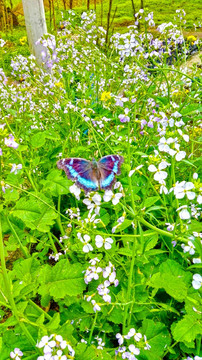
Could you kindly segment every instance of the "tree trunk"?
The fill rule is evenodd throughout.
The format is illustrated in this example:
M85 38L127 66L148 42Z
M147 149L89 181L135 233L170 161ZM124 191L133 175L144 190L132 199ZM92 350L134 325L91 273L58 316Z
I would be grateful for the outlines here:
M87 0L87 10L90 10L90 0Z
M64 11L65 9L66 11L66 0L63 0Z
M43 0L22 0L26 27L28 40L31 52L34 54L38 63L41 64L42 62L41 52L47 50L40 44L36 45L36 41L43 35L47 33L47 29L46 24Z
M135 9L135 5L133 0L131 0L132 4L133 12L134 17L135 16L136 10Z
M141 3L140 8L143 9L144 9L144 0L141 0Z
M70 9L74 8L73 7L73 0L70 0Z

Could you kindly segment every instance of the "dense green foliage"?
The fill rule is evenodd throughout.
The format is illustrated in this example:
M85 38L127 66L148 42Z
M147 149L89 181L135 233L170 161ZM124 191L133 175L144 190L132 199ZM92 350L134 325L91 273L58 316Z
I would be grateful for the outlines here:
M159 29L158 38L154 38L148 28L153 24L152 16L139 13L138 17L144 25L144 33L131 26L125 35L116 34L105 44L105 30L95 26L96 19L93 13L78 15L72 12L64 14L63 30L54 35L45 35L41 42L44 46L43 67L38 67L33 56L14 55L9 70L9 79L0 68L0 165L1 196L0 211L0 250L1 262L0 285L0 360L6 360L10 357L25 360L37 359L42 360L109 360L128 359L132 360L189 359L201 360L201 262L200 205L202 201L199 169L201 161L199 149L201 137L200 119L201 81L199 67L181 69L181 63L192 46L200 47L199 41L192 37L185 41L180 28L170 24ZM56 165L59 159L73 157L91 160L111 154L124 156L120 174L112 190L87 193L77 187ZM7 44L0 40L2 59L7 59Z

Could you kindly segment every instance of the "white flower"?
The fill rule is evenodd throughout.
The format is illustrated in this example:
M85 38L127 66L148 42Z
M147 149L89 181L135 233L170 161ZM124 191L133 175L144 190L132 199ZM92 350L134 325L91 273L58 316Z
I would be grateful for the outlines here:
M194 274L193 277L192 285L194 288L195 289L199 289L201 287L202 283L202 276L199 274Z
M197 198L197 200L198 204L202 204L202 195L198 195Z
M82 239L81 233L77 233L77 235L80 241L84 244L83 248L83 252L88 253L89 251L93 251L93 248L91 244L89 244L90 238L90 236L86 234L85 234Z
M62 350L58 350L57 353L58 354L53 356L53 360L67 360L67 359L66 355L63 355Z
M74 194L78 201L79 199L80 201L80 196L81 190L76 184L73 184L73 185L69 187L70 192Z
M162 181L160 181L161 186L160 189L160 194L164 193L166 196L169 192L168 189L166 187L166 183L163 179Z
M122 193L118 193L114 194L111 190L106 190L104 196L103 195L103 199L105 202L109 202L112 198L112 201L113 205L117 205L118 204L120 199L123 195Z
M155 172L154 177L155 180L159 182L161 182L166 179L168 175L167 172L163 171L162 170L166 168L168 166L166 162L162 161L158 166L158 170L155 165L150 165L148 168L149 171L151 172Z
M99 206L101 203L101 198L100 194L94 194L92 197L92 199L88 194L88 198L85 198L83 201L83 202L87 207L90 211L93 211L94 209L95 214L97 214L98 215L100 211L100 206Z
M177 199L181 199L184 198L185 194L189 200L193 200L195 197L195 192L191 191L194 187L194 184L192 182L188 182L182 181L182 182L177 184L174 188L174 192L175 196Z
M130 339L131 337L135 337L133 338L137 341L140 341L141 337L142 339L142 335L141 333L137 333L135 329L133 328L131 328L128 333L125 337L126 339Z
M186 207L187 207L186 204L185 206L181 206L181 207L177 209L178 210L176 211L181 210L179 213L179 217L183 220L189 220L191 216L189 212Z
M118 340L118 344L121 345L122 345L124 341L124 337L119 333L118 334L117 332L116 337Z
M151 347L148 342L147 339L146 335L144 335L145 346L144 349L146 350L150 350Z
M116 275L115 269L110 262L109 266L106 267L103 272L103 277L105 278L109 277L109 280L112 284L115 281Z
M67 343L64 339L63 341L63 337L60 335L56 335L55 337L56 343L60 343L59 344L61 348L61 349L65 349L67 347Z
M144 165L140 165L138 166L134 169L130 171L128 176L131 177L134 173L135 172L142 168Z
M52 348L56 346L56 342L55 340L51 340L53 336L53 335L49 336L43 336L40 341L36 346L40 348L44 347L43 348L44 354L47 354L52 352Z
M18 348L15 348L14 351L10 352L10 357L13 359L17 360L21 360L21 356L23 356L23 352Z
M190 255L193 255L195 252L194 248L195 249L194 243L193 245L192 241L188 241L188 245L184 246L182 246L183 248L184 253L189 252Z
M184 158L186 157L186 152L184 151L180 151L179 149L180 145L179 144L175 144L176 151L176 155L175 157L176 161L180 161Z
M111 249L111 244L113 243L113 239L109 238L111 237L104 239L99 235L96 235L95 239L96 245L99 249L100 248L103 246L104 243L104 248L107 250Z
M198 179L198 174L196 173L193 174L193 179L196 180Z
M93 305L93 309L96 313L96 311L100 311L101 309L99 305L97 304L95 300L92 300L91 302Z
M133 355L139 355L140 354L140 350L139 349L134 346L136 345L130 344L132 345L128 345L130 346L128 347L130 351L132 354Z
M193 258L192 261L194 264L201 263L201 258Z
M22 164L17 164L19 165L13 164L10 172L12 173L13 171L15 175L16 173L17 175L18 170L22 169Z

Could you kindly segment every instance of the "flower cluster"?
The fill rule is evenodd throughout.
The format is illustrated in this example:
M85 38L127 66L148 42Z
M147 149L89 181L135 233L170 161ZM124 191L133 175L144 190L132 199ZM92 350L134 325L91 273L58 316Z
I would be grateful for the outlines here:
M73 358L75 354L75 352L69 343L60 335L51 334L50 336L43 336L36 346L41 349L43 350L44 355L37 358L37 360L66 360L70 358L70 357Z
M115 334L118 341L119 347L115 352L117 356L118 354L123 358L121 359L137 360L136 356L140 354L141 350L142 347L146 350L150 350L151 347L148 342L147 339L146 335L143 336L140 332L136 332L135 328L131 328L127 334L123 335L119 333ZM124 341L127 341L127 344L130 343L128 346L124 345ZM134 345L134 342L136 342L138 346Z
M111 295L109 295L110 291L109 287L113 285L117 287L119 283L118 279L116 277L116 270L114 266L113 266L111 262L109 262L108 266L107 266L103 268L95 265L101 261L97 258L94 258L89 261L90 265L85 272L84 279L85 283L88 284L93 280L97 280L101 277L103 278L104 282L98 285L97 289L98 293L103 298L104 302L111 303ZM92 301L92 297L96 295L95 294L91 295L85 296L86 300L91 302L94 306L94 311L101 310L101 309L94 299Z

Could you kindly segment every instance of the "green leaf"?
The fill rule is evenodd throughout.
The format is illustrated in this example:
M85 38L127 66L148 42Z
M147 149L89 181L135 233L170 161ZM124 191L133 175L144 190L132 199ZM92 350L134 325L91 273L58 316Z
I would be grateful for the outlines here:
M158 241L158 235L157 233L152 235L151 235L147 237L144 237L145 241L144 245L143 243L144 249L143 253L144 252L147 251L155 247Z
M128 248L122 248L118 250L118 254L132 257L132 250Z
M46 271L44 271L44 267L41 271L42 276L40 279L41 286L39 288L38 292L42 295L50 294L54 299L59 299L63 298L67 295L71 296L75 296L82 293L86 289L86 285L84 281L83 268L80 263L69 264L66 259L61 259L55 266L51 268L46 266Z
M48 321L50 322L46 324L46 327L48 331L53 332L57 329L59 328L60 320L60 313L54 313L52 320Z
M44 145L45 144L46 134L43 132L39 132L35 134L34 134L31 139L31 144L34 148L38 148Z
M27 199L23 197L16 204L13 211L12 210L12 215L19 218L20 219L24 222L26 226L33 230L37 230L43 232L48 232L53 224L58 215L57 214L54 210L40 200L31 198ZM42 195L41 194L41 198L48 203L51 201Z
M125 219L123 223L121 223L121 225L116 228L115 233L119 232L124 230L130 226L131 226L132 222L132 220Z
M151 360L159 360L163 358L163 355L166 348L170 345L171 341L169 333L165 325L159 322L153 322L155 321L148 319L144 319L143 322L142 328L140 330L141 333L146 334L148 343L151 347L150 350L146 350L142 349L141 354L146 356L146 359Z
M17 190L16 189L12 189L8 188L5 191L5 193L3 193L3 197L4 197L6 201L10 202L11 201L17 201L19 197L19 194Z
M193 316L189 315L185 315L183 319L178 322L173 324L171 327L172 334L175 340L176 341L181 342L185 341L189 343L195 340L197 335L202 333L202 326L200 321Z
M181 161L195 168L197 168L197 166L195 166L192 162L185 159L184 159Z
M187 291L190 279L191 279L191 274L187 272L184 272L179 264L173 260L168 259L167 261L160 265L159 272L153 275L149 282L149 285L157 289L162 288L171 296L175 299L181 302L185 299L187 295Z
M150 207L160 199L160 197L158 196L154 196L152 197L146 198L146 199L144 203L144 207L148 208L149 207Z
M122 324L123 322L123 316L124 314L121 310L120 312L120 307L115 307L111 312L109 318L108 316L108 320L116 324Z
M47 179L46 180L42 180L41 183L43 184L45 192L50 192L52 196L58 196L64 194L68 194L69 192L69 186L71 182L66 178L68 177L63 177L61 173L57 170L52 170L47 177Z

